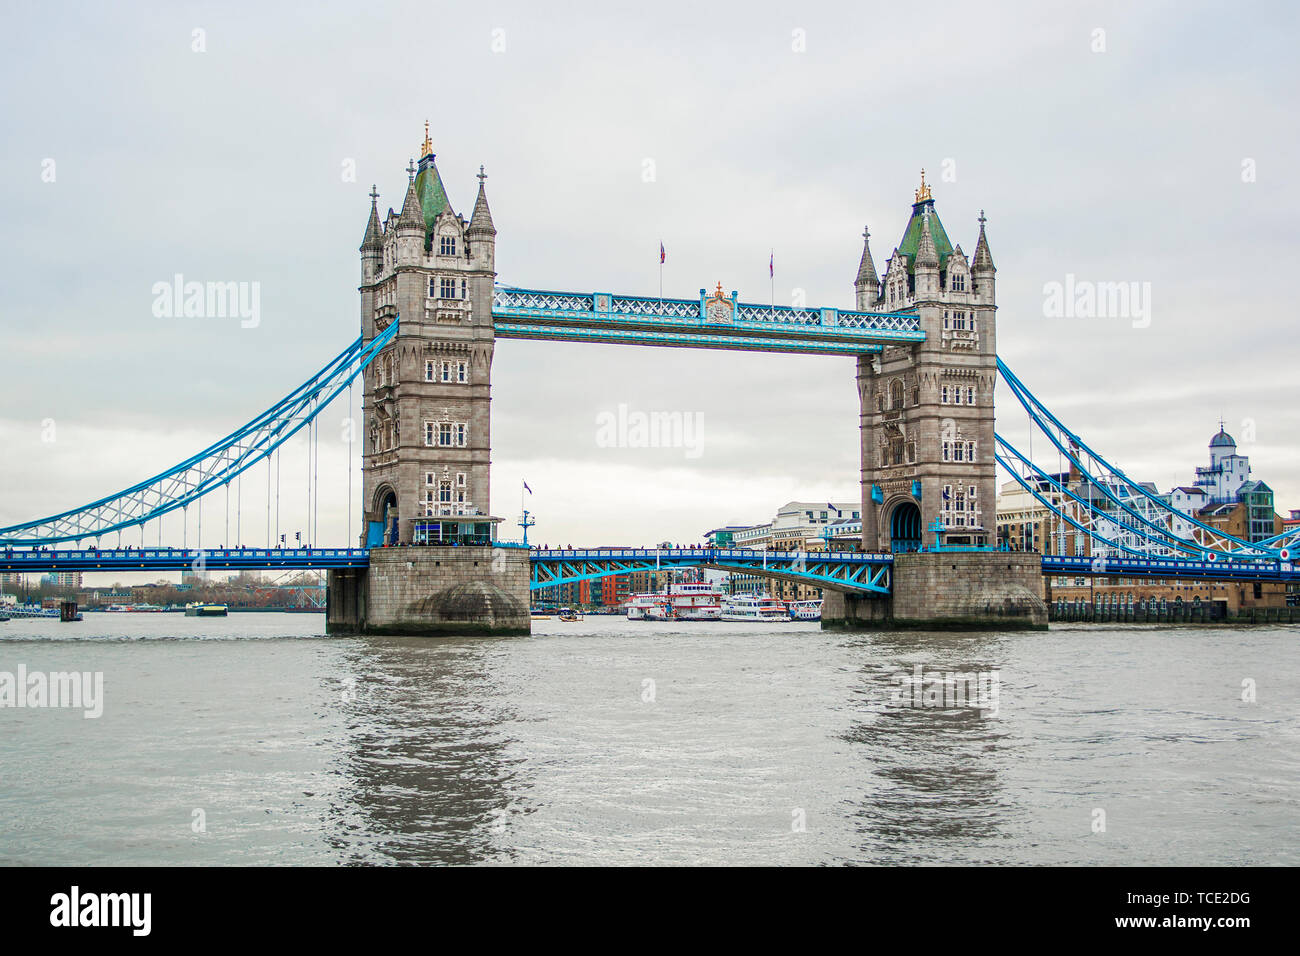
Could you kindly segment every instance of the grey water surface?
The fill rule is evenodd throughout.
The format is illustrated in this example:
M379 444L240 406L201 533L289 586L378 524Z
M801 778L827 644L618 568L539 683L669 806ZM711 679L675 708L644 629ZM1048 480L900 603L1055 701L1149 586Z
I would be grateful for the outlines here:
M500 639L333 638L324 636L323 614L251 613L203 620L175 614L87 614L83 623L14 620L0 626L0 674L67 672L102 673L102 716L74 708L0 706L0 864L1068 864L1295 864L1300 862L1300 669L1296 652L1300 628L1057 626L1047 633L838 633L811 624L645 623L614 617L535 621L532 637ZM917 665L925 675L980 675L996 682L996 698L950 705L914 692Z

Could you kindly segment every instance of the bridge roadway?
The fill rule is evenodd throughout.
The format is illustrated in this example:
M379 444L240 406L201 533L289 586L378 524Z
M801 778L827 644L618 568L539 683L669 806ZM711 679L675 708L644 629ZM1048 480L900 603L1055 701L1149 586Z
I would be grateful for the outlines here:
M668 549L532 549L531 589L537 589L620 574L686 567L703 567L739 573L758 574L850 592L889 594L893 554L849 551L811 551L805 552L704 548ZM61 571L145 571L178 570L214 571L355 568L369 566L369 550L358 548L305 548L283 549L247 548L178 549L147 548L32 550L7 549L0 551L0 571L26 573ZM1295 562L1272 560L1214 560L1194 561L1168 558L1044 556L1041 563L1044 575L1127 577L1165 579L1300 581ZM502 547L523 547L517 544L500 543Z
M618 574L678 567L706 567L743 573L756 573L854 592L888 594L892 555L855 552L780 552L737 549L532 549L531 590ZM368 549L297 548L293 549L237 548L186 549L144 547L125 549L0 550L0 571L28 573L59 571L104 571L133 572L163 570L225 571L353 568L369 566ZM520 548L519 544L501 543L497 546Z
M240 548L191 549L163 547L132 548L128 549L0 550L0 571L11 572L196 570L216 571L260 569L319 569L367 567L369 562L368 549L297 548L293 549Z
M1294 562L1276 560L1224 559L1197 561L1171 558L1066 556L1045 554L1042 558L1043 574L1049 575L1095 576L1170 579L1289 581L1300 581L1300 575Z

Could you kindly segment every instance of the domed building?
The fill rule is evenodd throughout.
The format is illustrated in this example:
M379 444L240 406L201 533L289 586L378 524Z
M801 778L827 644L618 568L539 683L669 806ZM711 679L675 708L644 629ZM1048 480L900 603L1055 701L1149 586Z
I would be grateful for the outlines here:
M1210 463L1209 467L1197 467L1194 485L1204 490L1210 506L1237 503L1240 488L1249 480L1250 470L1248 457L1237 454L1237 443L1224 429L1222 423L1219 432L1212 437L1209 443Z

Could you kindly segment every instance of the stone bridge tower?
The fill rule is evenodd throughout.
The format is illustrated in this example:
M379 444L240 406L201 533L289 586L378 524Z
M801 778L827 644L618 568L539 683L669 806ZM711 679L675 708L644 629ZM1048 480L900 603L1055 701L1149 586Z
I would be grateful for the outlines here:
M398 335L365 371L362 424L364 545L425 543L431 540L487 541L494 537L490 508L490 384L494 342L492 307L496 232L487 202L481 168L477 198L468 223L454 211L438 171L427 129L418 164L408 167L409 182L400 213L390 210L381 225L375 191L362 245L361 328L366 342L400 316Z
M933 551L938 527L945 546L984 546L996 544L996 478L994 454L994 388L996 379L995 272L981 213L979 235L972 260L951 244L922 173L909 221L881 279L877 274L869 246L865 244L855 285L859 311L914 311L926 336L925 342L885 348L881 354L858 357L864 549L894 551L889 598L870 598L827 590L822 613L823 627L889 627L958 630L1044 628L1048 625L1039 557L990 551Z
M996 379L995 272L981 214L978 240L972 261L949 240L923 175L904 234L888 261L883 280L877 276L867 237L854 288L859 311L911 311L919 315L925 342L885 348L882 354L858 357L861 434L863 545L866 550L888 548L898 553L934 546L934 521L945 526L944 544L988 545L995 542L994 388Z
M438 170L427 126L419 161L408 166L408 184L400 213L390 210L381 224L375 190L361 248L361 330L366 342L398 320L395 339L374 358L364 373L362 415L362 545L369 548L368 567L329 572L326 632L401 634L529 634L529 558L526 549L496 544L498 519L490 515L490 382L494 347L493 304L496 236L480 168L477 198L468 222L453 209Z

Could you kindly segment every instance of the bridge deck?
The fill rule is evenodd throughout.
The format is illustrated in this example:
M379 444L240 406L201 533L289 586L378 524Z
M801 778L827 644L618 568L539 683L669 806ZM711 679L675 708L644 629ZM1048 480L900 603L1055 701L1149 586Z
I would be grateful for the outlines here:
M853 590L880 590L888 587L887 576L877 573L893 566L893 554L849 551L767 551L743 549L532 549L530 553L535 588L657 568L709 567L741 573L762 574ZM368 567L369 550L358 548L310 548L288 549L242 548L189 549L165 548L116 549L0 550L0 571L26 573L57 571L97 571L307 569ZM1300 581L1300 571L1293 562L1266 559L1201 561L1151 558L1099 558L1046 555L1041 557L1044 575L1096 576L1170 579Z
M364 549L255 549L249 548L179 549L159 548L0 551L0 570L10 572L91 571L203 570L210 571L266 569L318 569L364 567L368 565L368 551Z
M1203 561L1195 561L1169 558L1103 557L1044 555L1041 560L1044 575L1126 577L1160 579L1172 578L1210 580L1295 580L1300 578L1294 563L1268 559L1252 560L1246 559Z

